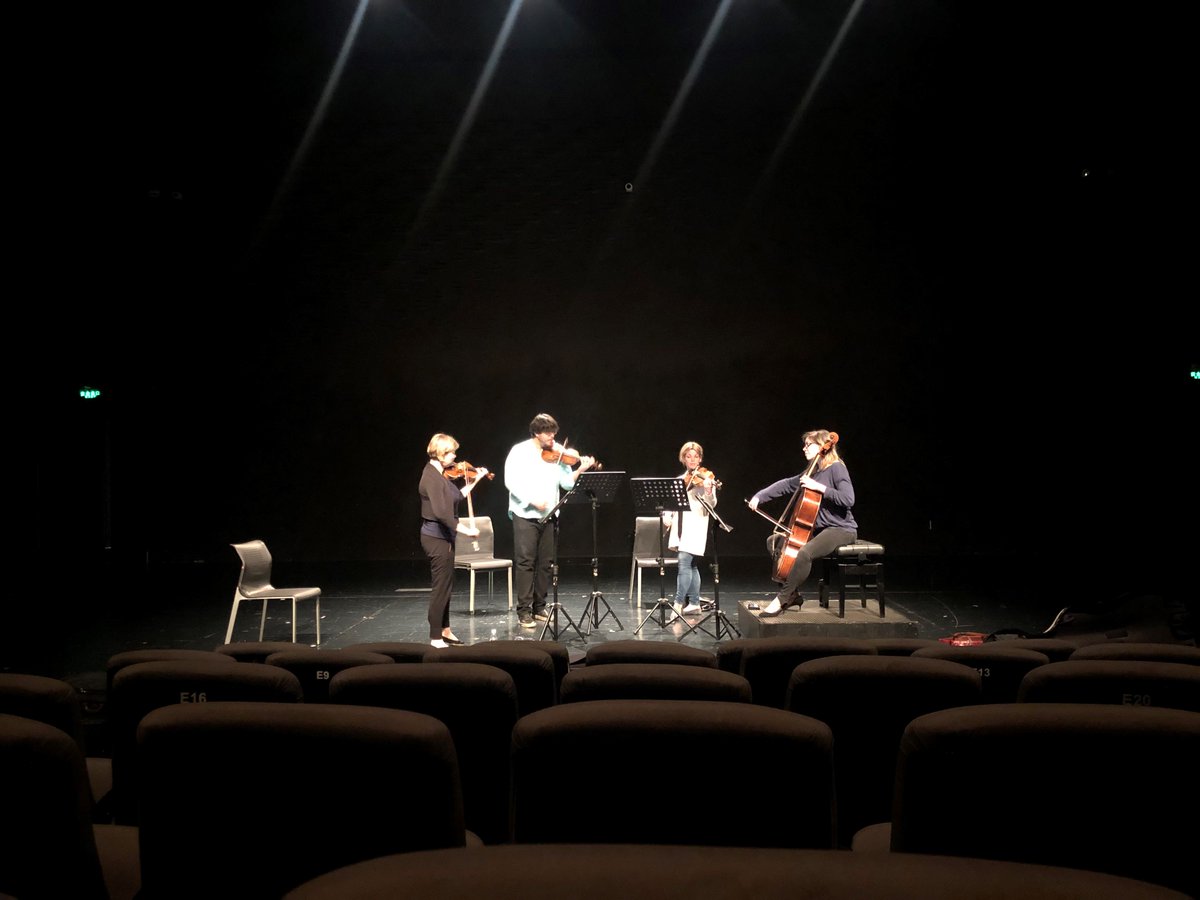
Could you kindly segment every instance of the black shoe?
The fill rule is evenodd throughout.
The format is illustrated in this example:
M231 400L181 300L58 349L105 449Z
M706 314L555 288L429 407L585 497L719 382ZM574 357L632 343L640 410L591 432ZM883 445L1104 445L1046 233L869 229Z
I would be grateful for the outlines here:
M450 645L462 645L464 642L453 635L446 635L442 634L441 639Z
M537 624L531 611L521 611L519 614L519 623L522 628L535 628Z
M549 620L549 614L546 608L544 607L533 612L535 620L544 622Z

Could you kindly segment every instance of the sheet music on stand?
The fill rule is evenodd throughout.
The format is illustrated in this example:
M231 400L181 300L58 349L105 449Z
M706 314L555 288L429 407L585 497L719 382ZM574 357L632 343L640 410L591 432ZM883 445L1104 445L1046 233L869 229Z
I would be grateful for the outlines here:
M686 486L682 478L675 477L661 478L640 477L629 479L636 511L643 515L660 515L664 512L683 512L691 509ZM678 618L669 599L665 596L665 529L659 529L659 569L660 595L653 608L634 632L639 633L642 627L657 614L659 627L666 627L673 619ZM669 609L671 613L671 620L665 617Z
M626 473L622 471L594 471L590 470L579 474L572 490L564 499L564 504L598 503L608 503L613 501L620 486L624 482Z
M660 478L644 477L630 478L630 485L636 511L644 515L669 511L686 511L691 509L686 486L683 479L675 477Z

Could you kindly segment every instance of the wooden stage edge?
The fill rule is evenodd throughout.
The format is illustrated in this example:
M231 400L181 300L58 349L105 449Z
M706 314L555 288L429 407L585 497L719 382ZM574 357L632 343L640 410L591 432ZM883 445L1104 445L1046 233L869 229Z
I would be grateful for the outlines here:
M860 599L847 597L845 619L837 616L837 596L830 600L830 609L821 608L815 598L806 598L801 608L792 607L775 617L761 618L757 609L749 609L750 605L766 607L767 600L743 600L738 602L738 627L744 637L790 637L901 638L918 637L917 624L891 607L886 608L886 617L879 618L877 602L869 599L865 609Z

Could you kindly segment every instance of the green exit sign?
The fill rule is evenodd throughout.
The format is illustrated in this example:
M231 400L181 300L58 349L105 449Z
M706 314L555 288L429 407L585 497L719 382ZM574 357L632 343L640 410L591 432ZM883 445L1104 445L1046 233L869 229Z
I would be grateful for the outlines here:
M101 390L94 388L85 386L80 389L79 394L82 399L95 399L101 397Z

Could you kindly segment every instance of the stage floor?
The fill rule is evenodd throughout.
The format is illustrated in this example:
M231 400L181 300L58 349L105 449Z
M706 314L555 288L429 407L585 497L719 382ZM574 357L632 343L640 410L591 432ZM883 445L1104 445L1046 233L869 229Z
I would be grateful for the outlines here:
M212 649L224 642L237 575L236 567L179 565L144 574L134 589L123 577L59 607L46 597L19 623L7 650L2 669L65 678L83 686L102 682L107 659L119 651L148 648ZM420 561L305 565L276 563L275 586L321 586L321 647L336 648L370 641L427 641L428 570ZM596 642L628 639L674 641L711 650L717 646L715 619L708 619L705 630L691 629L667 616L648 617L661 593L657 570L644 570L641 601L630 595L627 559L601 559L595 587L604 600L598 628L582 616L593 589L590 559L561 563L557 598L579 631L562 618L558 637L580 658ZM870 616L848 615L846 621L901 626L908 637L939 638L961 631L990 632L1011 627L1039 633L1069 601L1057 593L931 587L907 583L902 572L888 572L887 617L880 621L872 596ZM497 639L538 640L543 630L520 628L515 610L508 609L505 574L497 572L494 592L489 595L486 575L478 576L475 612L469 612L468 573L459 571L451 607L451 625L466 644ZM717 596L730 625L753 637L739 620L739 603L766 603L773 595L773 585L758 559L725 562L719 587L704 569L701 596L711 601ZM290 603L277 601L269 604L265 640L291 640ZM258 640L260 606L242 603L233 640ZM311 646L316 639L313 605L301 603L297 615L297 642ZM835 611L816 608L814 580L806 594L804 621L839 626ZM660 587L673 599L675 575L669 570ZM847 612L862 609L857 594L847 593ZM686 621L695 625L703 616L689 616ZM721 629L722 639L738 634Z

